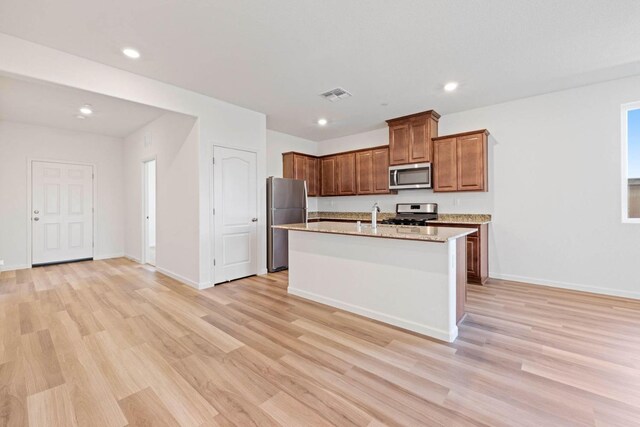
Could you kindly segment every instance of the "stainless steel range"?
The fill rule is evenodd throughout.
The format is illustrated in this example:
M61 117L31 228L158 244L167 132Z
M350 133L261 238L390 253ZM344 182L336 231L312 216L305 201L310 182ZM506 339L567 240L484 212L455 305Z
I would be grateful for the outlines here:
M396 217L382 221L382 224L404 225L427 226L429 221L436 220L438 219L438 205L435 203L398 203L396 206Z

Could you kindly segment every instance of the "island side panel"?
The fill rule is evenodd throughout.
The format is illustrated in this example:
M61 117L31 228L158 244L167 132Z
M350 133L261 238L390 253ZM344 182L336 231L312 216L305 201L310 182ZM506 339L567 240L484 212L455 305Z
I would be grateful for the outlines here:
M456 314L456 260L457 252L456 239L445 243L427 242L297 231L289 230L289 293L446 341L452 341L457 337Z

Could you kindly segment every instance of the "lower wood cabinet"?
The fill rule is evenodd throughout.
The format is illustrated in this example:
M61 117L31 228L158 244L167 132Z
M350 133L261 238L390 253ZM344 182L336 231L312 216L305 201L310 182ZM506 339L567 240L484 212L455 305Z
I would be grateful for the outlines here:
M483 224L479 225L475 224L445 223L438 223L433 226L442 226L466 228L475 228L475 232L467 236L466 244L467 272L467 279L469 283L484 284L488 278L488 224Z
M433 162L433 184L434 192L477 191L488 191L488 174L487 143L488 131L481 130L472 132L433 138L434 155Z

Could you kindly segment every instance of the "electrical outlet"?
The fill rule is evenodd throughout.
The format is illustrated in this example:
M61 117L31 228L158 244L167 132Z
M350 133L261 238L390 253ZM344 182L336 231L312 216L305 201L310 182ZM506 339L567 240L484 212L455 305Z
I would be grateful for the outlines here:
M4 266L4 260L2 259L0 259L0 266Z

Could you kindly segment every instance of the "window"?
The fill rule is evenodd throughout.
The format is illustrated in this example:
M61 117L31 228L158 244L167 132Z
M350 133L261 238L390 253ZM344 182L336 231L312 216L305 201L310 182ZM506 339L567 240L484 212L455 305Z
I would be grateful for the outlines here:
M622 184L623 192L622 202L623 212L622 211L623 222L629 222L640 223L640 102L623 105L622 110L622 129L623 143L622 176L623 180Z

